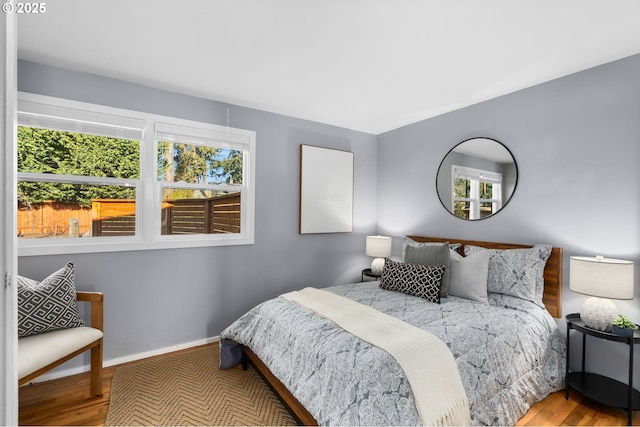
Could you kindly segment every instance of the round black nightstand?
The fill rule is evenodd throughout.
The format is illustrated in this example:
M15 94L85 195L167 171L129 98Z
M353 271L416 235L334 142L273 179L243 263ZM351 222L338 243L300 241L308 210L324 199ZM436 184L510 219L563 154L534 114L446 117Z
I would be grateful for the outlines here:
M371 268L367 268L367 269L362 270L361 277L361 281L365 282L364 281L364 277L366 276L369 277L373 277L374 279L378 279L382 276L381 275L377 275L372 272Z
M624 337L607 332L600 331L587 327L581 319L579 314L574 313L566 315L567 331L566 346L567 352L566 375L566 385L565 398L569 399L569 389L571 388L592 399L608 405L626 409L628 413L628 424L631 425L634 410L640 410L640 392L633 388L634 345L640 343L640 331L635 331L632 337ZM621 367L628 363L628 385L599 374L585 371L586 347L586 336L596 337L604 340L621 342L627 344L629 348L628 360L624 363L618 363ZM582 362L581 371L570 371L569 364L571 350L570 341L571 329L582 333Z

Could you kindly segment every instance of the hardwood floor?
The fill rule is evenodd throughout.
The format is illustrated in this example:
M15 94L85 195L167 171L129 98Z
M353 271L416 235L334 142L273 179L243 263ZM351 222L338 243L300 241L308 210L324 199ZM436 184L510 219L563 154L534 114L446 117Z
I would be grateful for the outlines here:
M565 390L551 394L542 401L535 404L516 425L521 426L627 426L627 412L622 409L614 408L603 405L582 396L574 391L570 391L569 400L565 400ZM640 425L640 411L635 411L632 419L633 425Z
M100 397L89 395L89 372L44 382L25 385L19 389L19 425L70 425L103 426L106 420L110 396L111 385L115 367L103 368L103 388L104 394Z
M115 367L104 368L103 377L104 396L100 397L90 396L89 391L89 373L80 374L50 381L23 386L19 392L19 425L70 425L103 426L106 420L112 381ZM626 425L627 415L624 410L607 407L584 398L576 392L571 392L569 401L565 400L564 391L553 394L534 405L531 409L516 425L521 426L541 426ZM632 425L640 425L640 411L635 411Z

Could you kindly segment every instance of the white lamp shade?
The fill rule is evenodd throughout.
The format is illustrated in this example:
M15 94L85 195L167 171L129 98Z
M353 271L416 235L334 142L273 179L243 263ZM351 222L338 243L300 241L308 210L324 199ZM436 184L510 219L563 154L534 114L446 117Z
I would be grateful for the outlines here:
M365 252L367 256L387 258L391 255L392 240L390 237L382 236L366 236L366 247Z
M574 256L570 258L570 289L575 292L598 297L618 299L633 299L634 295L634 263L630 261L599 257L582 257Z

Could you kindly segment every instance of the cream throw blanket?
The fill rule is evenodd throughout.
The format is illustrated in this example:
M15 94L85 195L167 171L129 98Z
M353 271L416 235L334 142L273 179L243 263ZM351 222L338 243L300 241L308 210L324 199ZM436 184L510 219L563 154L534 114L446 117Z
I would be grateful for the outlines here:
M421 420L426 425L470 425L469 405L454 358L446 345L433 334L372 308L333 293L313 288L305 289L281 295L286 299L297 303L332 321L345 330L365 341L388 352L398 361L410 384Z

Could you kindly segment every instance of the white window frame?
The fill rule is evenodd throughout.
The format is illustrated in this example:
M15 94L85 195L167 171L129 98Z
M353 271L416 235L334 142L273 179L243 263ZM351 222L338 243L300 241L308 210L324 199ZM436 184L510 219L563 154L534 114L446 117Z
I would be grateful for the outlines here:
M46 179L56 182L119 185L124 183L136 187L136 236L110 237L55 238L18 239L18 255L23 256L161 249L253 244L255 231L255 166L256 132L252 131L152 114L21 92L18 96L18 112L58 116L64 114L67 119L108 124L125 130L142 126L140 179L127 180L78 176L53 175L44 179L41 174L18 173L18 179L28 179L37 176L39 180ZM166 129L178 129L195 136L243 151L243 184L227 184L209 185L213 190L241 192L241 232L236 234L161 235L161 216L162 188L186 188L191 184L160 182L157 178L157 151L156 126Z
M492 212L495 213L502 207L502 174L497 172L489 171L456 165L452 165L451 170L451 191L452 197L451 208L451 212L454 212L456 202L470 202L469 220L481 219L480 210L481 203L492 203ZM463 198L455 197L454 187L456 178L470 179L470 198ZM495 196L491 199L480 199L480 182L487 182L493 184L492 193Z

